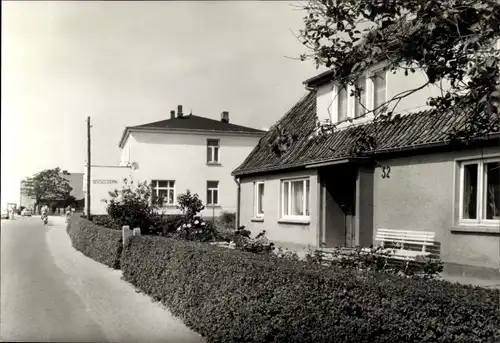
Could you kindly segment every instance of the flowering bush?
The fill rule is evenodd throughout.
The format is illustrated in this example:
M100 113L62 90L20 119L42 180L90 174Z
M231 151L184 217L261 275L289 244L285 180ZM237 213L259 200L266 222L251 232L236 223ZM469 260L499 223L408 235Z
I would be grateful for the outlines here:
M204 242L213 241L219 236L217 231L214 226L210 222L206 222L199 217L195 216L190 222L180 225L177 229L177 231L174 237L192 241L199 241Z
M131 228L139 227L142 234L149 234L154 233L153 218L156 214L157 206L152 202L151 191L151 187L145 182L134 185L134 182L124 179L124 185L122 189L109 192L110 200L103 200L107 205L106 209L109 216L121 227L127 224Z
M274 249L274 244L267 239L265 229L254 238L251 238L251 233L248 229L247 231L244 226L236 229L232 237L231 243L232 242L236 249L256 253L271 253Z

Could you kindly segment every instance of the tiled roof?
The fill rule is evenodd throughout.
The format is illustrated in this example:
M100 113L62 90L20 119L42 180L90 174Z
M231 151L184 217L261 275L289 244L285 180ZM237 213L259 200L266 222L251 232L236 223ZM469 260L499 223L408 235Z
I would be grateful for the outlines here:
M447 143L451 129L460 127L466 117L466 110L457 116L455 111L437 114L431 110L422 111L400 116L398 120L372 122L336 131L326 136L309 139L316 125L316 96L314 91L308 94L297 103L281 120L262 137L259 143L241 165L233 171L234 175L242 175L261 172L267 172L280 170L353 157L350 150L356 140L356 134L361 127L370 135L375 136L376 142L376 148L371 152L378 153L396 151L401 149ZM291 146L284 154L280 156L273 152L270 145L276 137L275 126L280 125L282 130L296 136Z
M213 131L222 133L225 132L248 134L254 134L256 135L265 133L265 131L243 126L237 125L203 117L197 116L191 114L189 115L185 115L181 117L176 117L165 120L150 123L131 127L126 127L123 132L123 133L118 146L122 147L129 131L135 129L167 130L208 131Z
M176 129L197 130L220 131L224 131L248 133L264 133L265 131L238 125L227 123L221 121L198 116L192 115L186 115L181 117L177 117L161 121L141 125L132 127L133 128L155 128Z

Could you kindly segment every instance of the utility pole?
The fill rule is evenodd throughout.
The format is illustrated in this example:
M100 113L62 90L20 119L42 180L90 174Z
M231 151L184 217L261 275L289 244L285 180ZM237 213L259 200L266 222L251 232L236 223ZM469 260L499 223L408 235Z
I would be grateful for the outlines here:
M87 203L86 205L87 219L92 219L90 218L91 210L90 212L91 204L91 151L91 130L90 115L87 119Z

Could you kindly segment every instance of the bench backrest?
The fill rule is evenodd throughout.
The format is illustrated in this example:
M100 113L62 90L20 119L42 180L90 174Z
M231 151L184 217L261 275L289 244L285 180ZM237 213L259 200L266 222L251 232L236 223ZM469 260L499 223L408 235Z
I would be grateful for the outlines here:
M435 241L435 232L423 231L399 230L378 228L376 235L375 240L381 242L383 246L385 242L400 243L402 244L421 245L424 252L426 246L433 246Z

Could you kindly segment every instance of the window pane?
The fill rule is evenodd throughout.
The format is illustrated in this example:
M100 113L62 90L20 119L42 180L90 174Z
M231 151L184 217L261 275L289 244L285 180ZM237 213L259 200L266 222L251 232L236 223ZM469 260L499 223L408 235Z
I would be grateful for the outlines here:
M485 164L485 180L486 202L485 206L486 208L486 219L500 219L500 162L491 162Z
M262 184L258 184L258 206L257 210L259 214L260 214L264 213L263 208L264 187L264 184L260 183Z
M171 189L167 192L169 192L168 202L171 204L175 203L174 202L174 191L175 190Z
M463 219L477 219L477 188L478 168L478 164L470 164L464 166L463 170L464 174L463 195Z
M173 188L175 184L175 181L169 181L168 183L170 188Z
M212 204L212 192L211 190L207 190L207 204Z
M213 190L212 193L213 200L213 204L218 204L218 192L217 190Z
M341 89L338 95L338 120L339 122L344 120L347 119L347 90L344 88Z
M168 181L158 181L158 186L164 188L168 187Z
M366 85L366 78L360 78L357 83L357 87L361 90L360 97L360 99L355 98L355 118L361 117L365 113L366 101L366 91L365 93Z
M207 141L207 145L210 146L218 146L219 144L219 140L216 140L210 139Z
M292 182L292 215L304 215L304 182L302 181L296 181Z
M159 203L162 204L166 203L168 200L168 191L166 190L159 190L158 193Z
M213 162L218 162L219 158L218 157L219 149L220 148L216 147L214 149L213 147L214 151Z
M207 162L212 162L212 149L211 147L207 147Z
M288 202L289 204L289 182L284 182L283 185L283 190L284 194L283 201L283 211L284 215L289 215Z
M385 71L381 71L381 72L376 73L374 79L374 108L377 108L386 102L386 90Z
M309 180L306 180L306 190L305 194L306 208L306 215L309 215L309 198L310 188L310 184Z
M218 181L207 181L207 187L210 188L217 188L218 186Z

